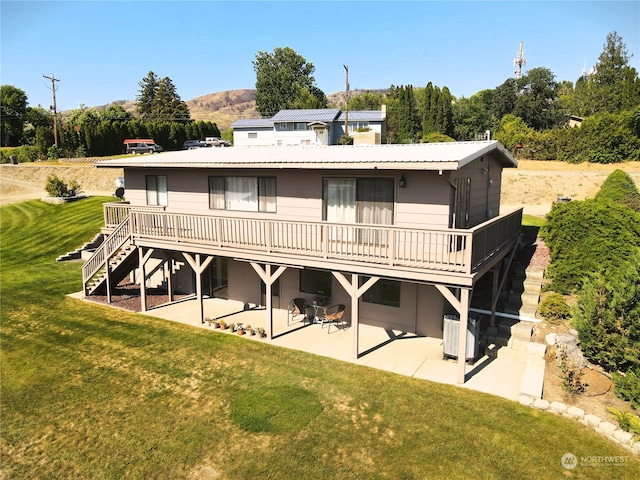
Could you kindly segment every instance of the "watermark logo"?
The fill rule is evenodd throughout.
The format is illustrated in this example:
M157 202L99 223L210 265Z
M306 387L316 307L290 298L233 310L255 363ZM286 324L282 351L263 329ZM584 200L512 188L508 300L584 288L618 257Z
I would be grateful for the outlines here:
M610 467L623 466L627 465L628 460L628 456L582 456L579 458L572 453L565 453L561 459L561 463L564 468L570 470L575 468L579 465L583 467Z
M567 453L562 456L561 461L562 466L566 469L570 470L575 468L578 464L578 461L577 456L571 453Z

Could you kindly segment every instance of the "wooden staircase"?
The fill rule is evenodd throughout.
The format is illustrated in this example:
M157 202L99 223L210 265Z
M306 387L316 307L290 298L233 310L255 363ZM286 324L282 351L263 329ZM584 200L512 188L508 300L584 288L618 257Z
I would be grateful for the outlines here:
M133 269L137 268L139 261L137 253L137 247L130 242L126 242L108 261L110 281L112 285L116 285L128 275ZM102 293L106 290L107 272L107 265L105 264L91 279L89 283L85 286L85 295L89 296L95 293Z
M126 217L110 235L105 239L103 243L85 263L82 268L83 274L83 287L85 296L106 290L107 278L111 285L115 285L123 279L137 266L139 259L137 254L137 248L132 242L130 217Z

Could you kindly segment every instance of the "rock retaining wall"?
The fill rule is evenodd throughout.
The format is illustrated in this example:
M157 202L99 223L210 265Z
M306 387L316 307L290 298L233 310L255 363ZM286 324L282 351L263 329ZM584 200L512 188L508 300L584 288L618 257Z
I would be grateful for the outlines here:
M598 416L591 414L587 414L580 408L573 406L568 406L561 402L556 401L552 402L542 399L535 399L522 395L519 400L520 404L573 419L586 426L591 427L597 432L607 438L611 441L620 445L635 455L640 455L640 439L634 439L633 434L626 432L615 425L609 422L601 420Z

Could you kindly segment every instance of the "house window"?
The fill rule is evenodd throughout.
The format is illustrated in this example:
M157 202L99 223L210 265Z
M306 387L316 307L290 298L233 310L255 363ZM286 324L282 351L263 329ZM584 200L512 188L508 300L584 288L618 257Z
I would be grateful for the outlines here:
M296 131L302 131L307 130L307 124L304 122L294 122L293 125L293 130Z
M304 269L300 271L300 292L313 294L322 293L330 297L331 295L332 274L328 271L323 271L308 269Z
M469 216L471 197L471 190L470 186L471 182L471 178L458 178L454 180L455 190L454 208L453 217L454 223L453 228L461 228L459 229L469 228L470 224L469 220Z
M369 122L367 121L360 121L356 122L349 122L348 125L348 131L351 132L355 132L359 130L357 129L368 129L369 127Z
M163 175L146 175L146 193L147 205L154 206L167 206L168 202L167 177Z
M364 302L395 307L400 307L400 302L401 282L392 280L380 279L370 288L363 294L362 298ZM369 277L360 277L360 285L362 285L369 280Z
M209 209L245 211L276 212L276 177L216 177L209 177Z
M323 188L323 200L324 204L323 219L327 221L345 223L358 223L392 225L393 221L394 185L393 179L385 178L325 178Z
M258 135L257 136L257 132L249 132L248 134L248 138L251 139L256 139Z

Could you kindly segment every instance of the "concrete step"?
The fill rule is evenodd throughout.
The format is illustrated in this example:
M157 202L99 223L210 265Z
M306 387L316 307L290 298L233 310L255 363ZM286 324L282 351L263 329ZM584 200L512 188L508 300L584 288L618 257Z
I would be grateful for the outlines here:
M542 397L544 381L544 377L546 362L544 357L546 352L546 345L533 342L529 344L528 349L527 361L521 386L521 395L535 399L539 399Z

